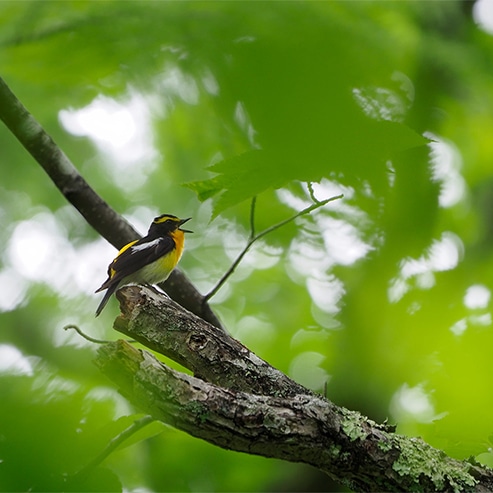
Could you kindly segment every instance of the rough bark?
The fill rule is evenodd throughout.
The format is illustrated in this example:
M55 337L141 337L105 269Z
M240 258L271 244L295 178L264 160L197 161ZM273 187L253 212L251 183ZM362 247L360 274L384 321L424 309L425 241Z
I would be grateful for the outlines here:
M120 301L123 314L115 320L114 328L156 351L179 363L193 372L196 376L221 387L264 395L287 397L310 392L278 370L272 367L224 331L218 331L215 327L189 312L176 303L151 289L137 286L127 286L117 292L117 297Z
M120 341L103 345L98 352L97 364L119 387L122 393L138 407L155 417L190 434L227 449L310 464L357 491L406 491L451 492L469 491L484 492L493 490L493 471L475 464L453 459L419 439L396 434L392 427L375 423L358 413L340 407L294 382L226 334L194 316L168 299L147 288L132 286L121 289L118 295L124 312L115 322L115 328L192 370L195 377L171 369L146 351L135 349L128 342Z

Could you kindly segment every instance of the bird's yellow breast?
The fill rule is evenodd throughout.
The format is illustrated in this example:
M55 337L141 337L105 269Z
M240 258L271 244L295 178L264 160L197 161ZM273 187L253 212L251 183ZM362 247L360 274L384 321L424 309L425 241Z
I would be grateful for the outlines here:
M173 239L175 243L176 260L174 265L176 265L180 259L182 255L184 247L184 241L185 237L184 232L178 229L171 233L170 235Z

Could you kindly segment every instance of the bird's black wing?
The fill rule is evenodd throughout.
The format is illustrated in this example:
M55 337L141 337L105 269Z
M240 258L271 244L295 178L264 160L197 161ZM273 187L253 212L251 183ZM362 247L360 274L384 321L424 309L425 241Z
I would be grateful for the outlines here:
M143 267L157 260L173 250L176 245L171 237L160 237L152 240L143 238L117 256L114 261L108 267L116 272L110 281L117 282L128 276L133 274Z
M151 239L144 237L119 253L109 267L108 272L108 278L96 292L107 290L101 302L96 311L96 317L100 314L111 296L118 288L121 282L124 278L133 274L143 267L157 260L173 250L175 246L173 239L170 237L162 237Z

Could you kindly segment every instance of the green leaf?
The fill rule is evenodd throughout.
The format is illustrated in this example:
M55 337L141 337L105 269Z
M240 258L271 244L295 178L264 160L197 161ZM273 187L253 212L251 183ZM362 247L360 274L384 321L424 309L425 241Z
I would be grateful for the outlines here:
M268 189L277 189L294 180L319 182L324 177L329 177L333 171L341 171L349 176L354 175L356 171L375 166L380 169L379 175L384 176L386 161L396 154L415 147L425 146L429 141L404 125L399 123L384 121L378 122L369 120L361 123L361 131L365 136L357 146L344 146L332 145L329 140L325 148L315 149L315 143L306 146L300 141L287 141L283 149L254 150L217 163L207 169L219 174L208 180L193 182L186 185L196 192L201 202L215 196L214 216L231 207ZM342 131L333 141L339 140L344 142L358 139L353 129Z

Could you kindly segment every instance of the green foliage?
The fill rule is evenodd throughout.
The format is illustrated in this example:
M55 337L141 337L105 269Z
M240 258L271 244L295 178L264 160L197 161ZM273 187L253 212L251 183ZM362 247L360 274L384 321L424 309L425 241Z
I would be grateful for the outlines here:
M229 208L248 198L255 196L269 189L278 189L295 180L310 182L320 182L330 168L330 173L342 172L347 169L360 170L359 179L375 179L377 187L383 186L380 182L384 177L382 164L396 154L425 144L426 140L399 123L367 121L360 128L352 129L348 136L348 131L334 131L332 135L329 129L327 136L320 136L322 150L313 148L306 143L312 143L315 130L299 122L301 128L295 130L296 135L284 134L285 141L284 146L273 142L272 147L266 143L265 149L250 151L212 165L207 169L219 175L207 180L191 183L187 185L198 194L199 199L203 201L220 194L219 198L214 204L214 217ZM323 121L318 123L327 132L329 121ZM362 145L349 146L349 142L357 142ZM321 108L322 114L326 115L327 109ZM380 167L380 173L373 174ZM277 125L281 122L277 121L271 123Z
M396 421L400 432L418 436L460 459L472 455L491 463L492 358L491 281L493 270L491 239L493 98L491 90L493 39L476 27L459 2L71 2L1 2L0 7L0 74L106 201L144 230L157 212L194 217L181 266L200 290L208 292L245 245L249 234L251 197L256 196L256 233L285 219L313 203L307 181L318 201L343 192L345 197L270 234L254 246L212 303L232 334L272 364L318 392L326 386L329 398L375 419ZM309 471L281 463L219 450L156 423L125 443L88 476L82 486L73 477L136 418L90 364L93 348L61 328L71 322L100 338L112 338L111 320L117 312L114 300L96 324L93 314L98 301L93 292L101 283L112 254L72 210L6 129L1 127L0 239L4 247L0 260L0 348L17 349L17 362L1 366L0 484L5 490L109 490L145 488L161 491L257 491L290 488L294 477L310 476ZM100 129L104 111L90 123L97 130L91 138L80 129L70 133L61 111L72 113L91 106L115 110L116 117ZM102 134L109 128L122 138L126 128L118 126L130 107L138 138L112 147ZM20 366L30 363L32 374L15 374Z
M0 472L0 483L4 491L19 491L23 490L50 491L89 489L93 491L121 491L121 485L115 474L106 469L100 468L93 470L83 481L71 482L67 480L75 473L99 451L96 445L105 446L111 435L100 429L102 424L113 418L114 406L111 399L100 400L93 397L75 381L59 378L44 368L36 368L37 377L17 376L3 376L0 380L1 391L3 398L0 414L2 425L2 439L0 447L0 453L2 457L2 468ZM29 474L24 473L28 465Z

